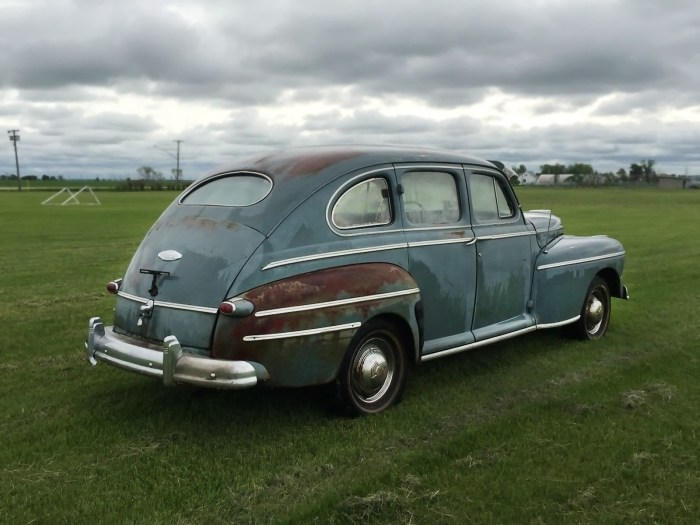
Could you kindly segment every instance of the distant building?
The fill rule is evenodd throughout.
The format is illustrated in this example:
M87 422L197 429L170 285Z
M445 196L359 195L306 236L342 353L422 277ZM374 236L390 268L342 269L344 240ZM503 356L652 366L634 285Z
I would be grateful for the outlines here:
M519 184L524 185L528 185L537 184L539 175L529 171L526 172L518 176Z
M540 174L537 181L537 185L552 185L561 184L572 178L575 175L571 174L561 174L557 175L551 174Z
M688 177L680 176L676 176L660 175L658 178L658 187L666 189L683 189L687 187L688 183Z

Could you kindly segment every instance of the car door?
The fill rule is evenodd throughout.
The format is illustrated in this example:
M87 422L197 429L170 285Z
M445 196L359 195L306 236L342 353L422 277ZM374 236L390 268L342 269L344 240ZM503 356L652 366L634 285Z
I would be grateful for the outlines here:
M476 295L472 328L475 339L479 341L529 328L534 325L534 319L528 312L528 303L531 288L533 258L533 231L527 225L510 186L500 172L487 170L467 170L467 183L471 204L472 228L476 237Z
M471 330L475 292L476 272L475 238L470 226L470 218L463 167L450 165L438 166L421 165L403 166L396 165L396 170L399 187L403 226L408 246L409 262L409 271L420 287L422 312L423 355L467 344L474 341Z

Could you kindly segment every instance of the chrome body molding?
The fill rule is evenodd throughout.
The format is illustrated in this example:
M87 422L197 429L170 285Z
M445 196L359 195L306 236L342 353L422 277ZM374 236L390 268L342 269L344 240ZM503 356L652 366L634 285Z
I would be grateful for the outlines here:
M537 326L532 326L515 331L479 341L440 351L421 356L421 362L424 362L449 355L476 348L507 339L536 330Z
M319 309L329 308L386 299L421 293L418 288L411 289L351 298L318 303L314 303L303 305L267 310L262 310L255 313L255 317L262 317L300 312Z
M403 249L407 247L407 242L370 247L346 250L303 256L272 262L263 267L262 271L282 266L331 258L347 256L384 251L399 249Z
M276 261L269 263L262 268L263 271L283 266L331 258L348 256L385 251L415 247L435 245L459 243L465 243L465 245L471 245L482 237L474 238L445 239L422 241L418 241L407 243L399 243L361 248L316 254L292 258ZM488 238L498 238L507 236L491 236ZM405 231L416 231L414 230L402 230ZM431 228L423 230L430 230Z
M536 235L537 232L533 231L528 231L524 232L519 232L503 234L480 236L476 239L479 241L494 240L526 236L531 236Z
M453 224L446 226L420 226L408 228L378 229L370 232L371 228L366 228L364 231L361 227L354 231L350 232L343 230L334 229L333 233L340 237L357 237L377 235L382 235L394 233L418 232L433 231L447 231L452 230L459 231L463 231L472 227L471 224Z
M440 245L463 243L466 246L473 245L477 240L476 236L471 238L466 238L444 239L439 240L419 241L409 242L408 245L410 248L417 247Z
M580 315L562 321L551 323L544 323L535 325L487 339L440 351L425 355L421 357L421 362L427 361L441 357L461 352L518 336L526 333L541 329L547 329L561 327L575 322L580 319Z
M396 169L403 170L426 169L443 169L457 171L461 171L464 169L464 165L460 163L452 164L444 164L428 163L424 164L418 163L409 163L405 164L401 163L397 163L393 165Z
M165 386L173 386L177 384L188 384L207 388L230 389L242 389L254 386L260 381L268 380L270 376L266 369L258 362L222 360L192 354L184 351L175 336L169 336L164 339L162 349L136 339L116 334L111 326L105 327L99 316L89 320L88 338L85 344L86 357L90 363L94 365L101 361L120 368L152 377L162 379Z
M141 297L121 291L116 294L123 298L143 304L149 304L149 301L152 301L153 305L159 307L202 313L211 314L218 314L218 308L207 307L192 305L153 300Z
M566 320L552 323L545 323L537 324L537 329L543 329L554 328L563 326L574 323L580 319L581 315L576 315L576 316Z
M321 328L279 333L244 336L243 341L247 342L271 340L289 338L303 337L346 330L355 329L361 326L362 322L355 322L345 324L326 327Z
M537 270L542 270L561 267L570 265L586 263L591 262L624 256L626 251L621 251L615 253L572 260L542 265L537 267Z

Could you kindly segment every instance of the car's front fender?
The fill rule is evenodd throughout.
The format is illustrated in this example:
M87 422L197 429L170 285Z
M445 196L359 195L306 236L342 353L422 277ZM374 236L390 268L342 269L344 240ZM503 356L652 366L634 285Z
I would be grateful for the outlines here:
M574 320L579 315L587 289L594 276L599 274L608 281L613 296L618 297L625 295L621 280L624 263L625 252L623 246L616 240L606 236L579 237L575 236L562 236L553 242L538 255L534 271L532 299L532 312L536 319L538 325L555 324Z

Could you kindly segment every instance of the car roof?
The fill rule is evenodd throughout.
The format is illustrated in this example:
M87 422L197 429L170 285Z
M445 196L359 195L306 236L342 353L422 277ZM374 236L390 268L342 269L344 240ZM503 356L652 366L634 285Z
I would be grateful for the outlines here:
M266 174L276 182L299 177L308 178L313 177L322 183L348 172L381 164L423 162L436 162L483 165L490 166L489 162L478 158L443 150L423 147L359 145L338 145L334 146L317 146L285 149L257 154L239 159L231 163L220 166L205 174L202 178L233 171L252 171Z
M191 189L210 178L233 172L250 172L264 174L273 180L273 189L267 197L253 206L242 208L230 208L226 213L230 218L252 227L267 235L297 206L311 194L326 184L347 173L400 163L437 163L466 164L493 167L488 161L452 152L422 147L355 145L320 146L285 149L248 156L218 167L199 177L191 187Z

